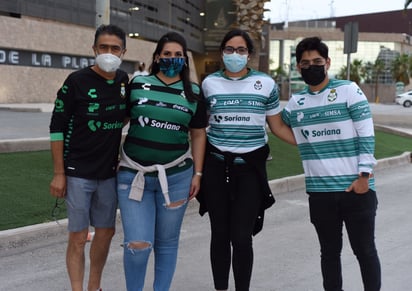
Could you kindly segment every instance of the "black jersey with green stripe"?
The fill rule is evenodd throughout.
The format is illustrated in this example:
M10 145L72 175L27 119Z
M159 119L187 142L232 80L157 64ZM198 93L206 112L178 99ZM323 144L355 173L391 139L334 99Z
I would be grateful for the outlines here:
M51 141L64 140L64 155L66 175L90 179L104 179L115 176L118 159L118 150L120 145L123 122L127 115L126 88L128 81L128 74L118 69L114 80L107 80L93 71L90 66L69 75L58 92L50 124Z
M180 81L167 85L154 75L149 76L139 76L134 78L130 86L130 115L131 119L128 134L124 146L125 153L132 159L142 165L146 166L156 164L165 164L170 162L182 155L188 150L189 146L188 138L189 128L205 128L207 123L206 116L206 110L203 102L189 102L186 98L183 89L183 83ZM195 83L192 86L194 94L200 94L200 89Z

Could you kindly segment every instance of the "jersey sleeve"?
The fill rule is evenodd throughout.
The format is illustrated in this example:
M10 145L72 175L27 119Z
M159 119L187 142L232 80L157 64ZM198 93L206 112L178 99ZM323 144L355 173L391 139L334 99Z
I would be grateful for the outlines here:
M273 87L268 98L267 106L266 115L269 116L275 115L281 112L281 110L279 98L279 90L277 85L273 80Z
M201 90L199 93L199 100L197 101L197 105L196 110L189 124L189 127L194 128L203 128L207 127L207 111L206 100Z
M367 172L371 173L377 162L374 156L375 143L374 128L371 110L368 101L366 97L359 87L353 82L350 87L352 92L349 93L348 104L349 113L353 122L355 130L356 130L359 142L359 155L358 172Z
M68 126L71 118L75 102L75 85L73 79L71 75L65 80L65 81L60 89L58 90L53 111L49 128L50 136L50 141L57 141L64 140L64 135L67 131Z

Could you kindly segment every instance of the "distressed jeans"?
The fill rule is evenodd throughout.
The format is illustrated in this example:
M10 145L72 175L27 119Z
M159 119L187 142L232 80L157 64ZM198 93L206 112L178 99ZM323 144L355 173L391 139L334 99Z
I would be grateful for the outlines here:
M143 290L148 261L152 248L154 252L155 272L153 286L154 291L168 291L172 281L176 266L180 231L185 211L187 207L189 193L193 171L192 167L181 172L167 177L171 204L180 201L182 205L167 206L157 177L146 176L142 201L129 200L130 185L136 173L122 170L118 172L118 196L124 234L124 255L123 259L127 291L139 291ZM134 248L130 247L130 242L139 243L146 243L148 247L140 248Z

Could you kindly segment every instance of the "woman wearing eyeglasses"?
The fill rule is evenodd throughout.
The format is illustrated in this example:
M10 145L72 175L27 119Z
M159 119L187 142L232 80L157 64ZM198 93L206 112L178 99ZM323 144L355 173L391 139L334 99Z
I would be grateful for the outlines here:
M278 89L273 79L268 75L249 68L247 64L250 56L254 51L253 43L247 32L236 29L227 33L223 39L220 48L224 69L210 75L203 81L202 89L206 99L210 115L207 135L208 141L201 190L202 194L199 198L201 216L208 210L211 226L211 243L210 254L215 290L228 290L228 280L231 263L233 269L236 291L248 291L252 273L253 257L252 236L259 232L263 225L263 211L275 202L269 187L266 172L266 162L269 152L267 143L266 122L274 134L290 143L296 144L290 128L283 123L280 116L281 109L279 105Z

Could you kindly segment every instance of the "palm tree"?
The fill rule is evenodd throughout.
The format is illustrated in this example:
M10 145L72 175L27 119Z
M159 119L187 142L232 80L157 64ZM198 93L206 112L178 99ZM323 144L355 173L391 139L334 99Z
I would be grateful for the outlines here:
M273 77L279 85L283 80L283 79L287 77L288 75L285 71L280 65L279 67L274 70L272 70L272 75Z
M237 6L237 16L238 28L248 31L255 40L261 40L262 36L262 28L265 22L263 19L264 13L264 6L265 2L269 2L269 0L234 0L234 2Z
M369 61L365 63L363 67L364 77L364 82L368 84L371 84L373 82L374 70L374 68L373 70L374 64L371 62Z
M395 58L392 64L392 73L394 78L396 82L402 82L406 85L410 84L409 83L410 73L409 62L410 64L409 56L406 54L402 54Z
M371 89L373 84L374 88L374 92L373 93L375 97L374 98L375 103L379 103L378 84L379 84L381 80L380 79L381 74L385 72L385 62L381 59L376 59L374 63L370 62L371 61L366 62L362 68L363 75L365 84L366 83L371 84Z
M375 103L377 103L379 102L378 87L380 74L384 72L385 68L385 64L383 60L377 59L376 60L372 67L373 73L371 74L375 76L374 81L375 79Z
M354 59L351 64L350 67L350 80L358 84L359 85L364 78L365 80L366 74L362 61L363 60ZM337 78L342 79L346 79L347 77L347 66L343 66L340 70L337 76Z
M251 57L250 63L252 67L259 68L259 56L261 47L261 43L263 39L263 35L262 34L265 21L263 18L264 14L264 6L265 2L269 2L269 0L233 0L233 1L237 8L237 22L235 26L241 29L249 32L250 36L254 39L255 43L255 54Z
M412 56L409 56L408 64L409 66L410 77L412 77L411 75L412 73Z

